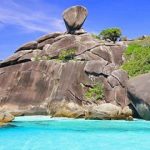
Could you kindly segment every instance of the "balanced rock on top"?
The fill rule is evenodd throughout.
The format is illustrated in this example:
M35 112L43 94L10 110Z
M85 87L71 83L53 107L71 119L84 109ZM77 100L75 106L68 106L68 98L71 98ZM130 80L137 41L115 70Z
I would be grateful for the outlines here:
M77 30L80 30L87 16L88 12L86 8L82 6L73 6L73 7L66 9L63 14L63 18L65 22L67 29L69 33L73 33Z

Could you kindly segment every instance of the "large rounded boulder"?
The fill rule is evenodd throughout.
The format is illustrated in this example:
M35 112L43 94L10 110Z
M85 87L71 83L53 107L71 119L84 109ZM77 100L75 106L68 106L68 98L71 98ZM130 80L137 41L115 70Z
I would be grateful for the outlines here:
M150 120L150 73L146 74L144 74L131 79L128 82L128 96L130 100L131 104L136 112L139 116L141 118L146 120Z
M86 18L88 13L86 8L82 6L73 6L73 7L66 9L63 14L63 18L65 22L68 32L71 33L75 32L76 30L80 30Z

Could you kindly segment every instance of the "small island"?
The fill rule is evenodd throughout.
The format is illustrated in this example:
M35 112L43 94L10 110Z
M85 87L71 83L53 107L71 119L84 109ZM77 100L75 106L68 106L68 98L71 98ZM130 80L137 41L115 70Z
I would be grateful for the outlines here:
M83 6L77 5L66 9L62 14L66 30L65 32L61 32L49 33L22 45L7 59L0 61L0 134L4 135L5 139L9 139L4 129L7 129L8 134L13 135L15 140L15 133L24 135L19 137L24 141L27 136L35 138L39 132L39 139L45 139L45 147L40 144L36 144L39 145L33 149L38 150L45 150L46 145L52 145L48 142L48 136L55 144L56 134L60 138L62 134L67 137L72 145L79 135L79 140L89 143L88 139L94 139L94 136L102 138L99 133L104 134L103 144L108 137L103 132L108 132L108 136L112 137L112 142L118 139L118 135L122 136L126 139L131 138L135 138L132 134L135 128L137 132L141 130L142 133L149 132L150 128L146 128L149 122L136 122L137 119L150 120L150 60L150 36L144 36L131 40L123 36L120 28L111 28L105 29L98 35L89 33L83 29L83 25L89 13L87 9ZM96 141L95 150L101 146ZM27 147L33 143L28 141ZM67 143L64 138L61 142ZM45 132L47 138L41 133ZM83 150L83 147L78 149L76 150ZM36 117L41 120L34 120ZM124 136L120 133L127 133ZM87 132L91 134L83 135ZM148 138L145 133L145 138ZM21 120L23 118L26 120Z

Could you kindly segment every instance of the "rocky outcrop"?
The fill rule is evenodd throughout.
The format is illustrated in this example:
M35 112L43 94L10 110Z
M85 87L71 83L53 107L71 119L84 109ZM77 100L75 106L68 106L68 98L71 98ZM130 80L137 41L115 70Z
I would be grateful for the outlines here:
M67 29L69 33L75 33L75 31L80 30L86 18L88 13L86 8L84 7L79 6L75 6L73 7L72 7L68 9L65 10L63 14L63 18L66 25Z
M49 114L53 116L57 116L78 117L85 116L85 105L93 105L95 102L97 106L102 103L110 103L122 109L129 104L126 91L126 82L128 79L127 73L119 69L119 67L123 62L122 54L124 50L124 46L102 42L96 39L88 33L84 32L81 28L84 21L87 15L86 9L80 6L76 6L69 9L64 12L64 19L67 26L68 32L64 33L51 33L41 37L34 42L30 42L18 48L12 56L0 63L0 108L7 110L15 115L26 115ZM88 91L98 84L102 84L104 97L97 102L94 100L89 101L89 98L86 97ZM71 17L74 20L70 20Z
M102 120L109 120L113 119L118 120L124 119L125 120L132 120L132 111L128 106L123 108L123 110L121 107L114 105L110 103L97 104L93 103L83 103L82 107L72 102L65 103L67 102L63 101L61 103L57 103L57 105L53 105L49 110L51 111L49 112L52 116L53 117L60 117L77 118L95 119Z
M14 116L7 112L1 111L0 112L0 127L3 123L7 123L10 122L14 120Z
M37 49L37 42L36 41L32 41L32 42L27 43L23 45L19 48L16 50L16 52L24 50L30 50Z
M90 105L86 113L85 118L90 119L98 119L105 120L103 119L108 120L113 119L118 120L116 119L120 120L121 119L130 120L134 119L132 117L132 112L130 108L128 107L124 107L124 109L121 108L121 107L114 105L110 103L104 103L106 104L96 105Z
M149 89L150 85L150 73L142 75L141 75L131 79L128 82L128 96L132 105L132 106L136 112L139 116L141 118L146 120L150 120L150 87Z
M79 104L72 101L66 101L65 99L63 100L58 102L54 102L54 101L48 105L48 113L51 114L52 117L61 117L76 118L85 118L85 114L86 110L84 106L82 105L84 104L80 105Z
M50 103L54 108L56 104L57 106L57 102L64 100L71 101L76 104L82 105L82 101L86 101L85 94L89 87L92 87L96 83L104 82L105 87L106 97L109 97L105 101L111 102L123 107L126 106L126 99L125 88L120 85L118 81L118 84L113 87L109 84L108 78L106 74L98 74L98 71L95 77L92 71L88 75L85 71L87 62L81 61L72 61L65 63L61 63L54 60L50 60L48 61L33 61L29 62L1 68L0 79L0 84L1 82L0 89L1 99L0 104L3 109L8 110L14 114L30 115L35 114L47 114L47 105ZM118 89L120 89L119 94L123 96L118 95ZM117 80L115 77L114 80Z

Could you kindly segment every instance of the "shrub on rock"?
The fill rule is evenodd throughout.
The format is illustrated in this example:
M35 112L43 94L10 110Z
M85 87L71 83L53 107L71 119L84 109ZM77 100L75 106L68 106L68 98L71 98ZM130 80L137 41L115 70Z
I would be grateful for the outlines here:
M122 34L120 29L118 28L107 28L109 29L102 30L100 34L99 35L102 39L107 40L108 39L114 42L115 43Z
M87 99L98 100L102 100L104 97L104 89L103 85L99 83L99 84L94 85L94 86L89 88L85 94L85 96Z
M69 60L73 60L75 55L76 50L74 49L69 49L67 50L62 50L59 55L58 60L64 61L65 62Z

